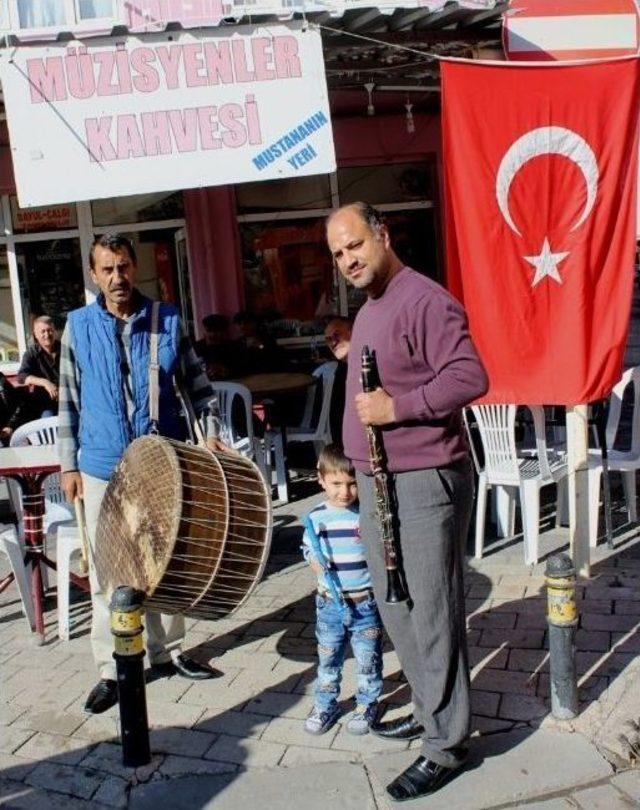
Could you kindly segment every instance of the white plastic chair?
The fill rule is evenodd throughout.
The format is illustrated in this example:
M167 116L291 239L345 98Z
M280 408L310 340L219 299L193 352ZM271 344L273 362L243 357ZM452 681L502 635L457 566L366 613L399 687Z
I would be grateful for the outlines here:
M309 388L302 419L300 425L292 427L287 427L287 442L313 442L317 457L324 446L332 441L330 418L331 400L335 376L338 365L337 361L330 361L323 364L313 371L313 376L317 379L317 384ZM313 424L314 408L318 397L320 397L320 406L317 421Z
M10 442L10 446L45 445L51 445L57 442L58 416L52 416L31 421L19 427L13 432Z
M640 367L636 366L626 370L612 390L605 434L609 472L617 472L621 474L629 522L636 522L638 518L636 492L636 472L640 467ZM602 472L602 460L601 449L589 449L588 464L589 512L589 542L592 547L597 546L599 509ZM625 392L629 385L633 385L633 408L631 420L631 443L629 449L623 451L614 449L619 430L622 405Z
M0 545L8 557L21 600L23 612L31 627L35 628L35 615L32 602L29 575L24 563L24 545L21 541L14 525L10 524L0 524Z
M264 453L260 439L255 436L253 427L252 398L251 393L247 387L236 383L222 382L213 382L211 386L215 396L207 399L203 410L202 402L194 406L196 413L203 422L203 426L208 425L209 420L212 416L209 406L215 406L216 400L220 418L226 431L226 436L221 437L232 447L247 457L255 461L261 469L264 469Z
M557 483L567 476L566 457L549 451L546 443L544 409L540 406L528 406L533 416L537 454L522 456L518 454L515 439L515 424L517 408L515 404L471 406L481 437L484 454L484 467L479 471L476 518L475 555L478 559L483 555L487 492L491 485L506 488L511 494L509 514L510 534L514 532L515 510L515 492L519 492L522 516L525 564L535 564L538 560L540 491L543 487Z
M213 382L211 386L213 390L219 416L225 431L221 438L232 447L254 461L261 471L269 488L272 482L272 470L275 465L278 498L283 502L288 502L288 489L287 485L282 434L278 431L269 431L269 439L255 436L253 424L253 402L251 392L247 387L237 383L223 382ZM194 408L201 419L204 429L213 417L210 407L213 397L196 404Z
M61 488L61 475L53 474L46 478L43 487L45 499L45 514L43 520L43 528L45 539L50 540L56 535L57 595L58 632L60 639L69 640L69 628L70 562L73 554L82 550L80 534L76 523L73 507L67 503ZM12 433L10 446L49 445L57 443L58 418L54 416L36 420L25 424ZM41 566L44 588L48 587L48 569L45 565ZM17 538L22 537L21 524L22 509L18 508L17 512L19 518ZM12 496L19 503L20 492L12 485Z
M61 640L69 640L70 634L70 583L71 561L74 555L82 553L82 543L78 525L74 524L60 524L57 528L56 562L57 572L57 602L58 624L58 635Z
M43 490L45 498L45 514L43 520L43 529L47 538L54 533L58 525L75 519L74 508L67 503L61 487L61 476L57 474L50 474L44 481ZM57 441L58 417L54 416L40 419L27 423L16 429L11 437L10 446L47 445L54 445ZM19 490L15 483L10 483L11 496L15 506L19 501ZM20 534L22 509L16 510L19 518L18 528Z

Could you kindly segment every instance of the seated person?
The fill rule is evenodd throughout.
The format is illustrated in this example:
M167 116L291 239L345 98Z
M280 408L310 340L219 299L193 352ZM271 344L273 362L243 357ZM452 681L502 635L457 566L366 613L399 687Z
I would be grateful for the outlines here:
M233 321L240 331L241 337L233 342L234 370L234 376L238 377L267 372L287 371L288 364L285 354L274 339L264 331L258 317L246 311L241 311L234 316Z
M325 340L328 347L338 361L332 394L330 410L330 423L333 442L340 444L342 440L342 423L344 412L347 365L349 348L353 324L350 319L342 316L335 316L328 321L324 331ZM354 358L355 363L360 361Z
M224 380L233 376L233 355L234 349L233 344L228 337L228 320L225 316L218 314L210 314L203 318L202 323L204 330L204 337L196 342L194 347L197 354L203 361L209 378L215 380Z
M22 391L14 387L0 371L0 445L8 445L11 437L17 427L31 420L32 416Z
M30 396L33 406L34 418L58 415L58 397L60 354L60 343L57 339L53 320L47 316L39 316L33 322L33 345L24 353L18 373L17 379L20 384L34 386L34 391Z

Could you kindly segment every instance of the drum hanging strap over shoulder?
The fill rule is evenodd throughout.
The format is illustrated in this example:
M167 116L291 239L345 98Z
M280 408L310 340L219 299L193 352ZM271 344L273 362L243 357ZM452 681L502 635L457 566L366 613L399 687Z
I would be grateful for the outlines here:
M152 302L151 317L150 346L149 381L149 409L150 423L149 434L159 434L159 374L158 351L158 331L160 303L156 301Z

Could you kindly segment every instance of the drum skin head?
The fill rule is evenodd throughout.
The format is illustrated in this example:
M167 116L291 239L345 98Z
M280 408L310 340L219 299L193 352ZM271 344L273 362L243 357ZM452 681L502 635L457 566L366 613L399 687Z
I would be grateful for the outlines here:
M145 436L133 442L125 453L110 481L101 507L96 538L96 567L101 587L109 593L118 585L126 584L152 595L170 560L180 520L182 482L177 457L170 444L153 436Z
M95 565L100 586L108 596L118 585L128 585L147 593L146 607L167 613L180 613L205 618L217 618L226 615L242 603L262 574L270 546L272 522L270 497L258 468L246 458L219 453L156 436L145 436L134 441L125 452L108 485L101 508L96 536Z

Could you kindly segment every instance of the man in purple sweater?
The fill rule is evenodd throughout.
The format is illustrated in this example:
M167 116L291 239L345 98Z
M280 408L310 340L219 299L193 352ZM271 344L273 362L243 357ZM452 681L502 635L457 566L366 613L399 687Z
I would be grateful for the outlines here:
M422 737L422 755L386 788L395 800L413 799L439 789L466 760L470 718L469 677L466 640L462 562L473 499L472 470L461 420L461 408L487 391L487 377L469 336L465 314L460 304L435 282L403 265L391 246L389 232L379 212L366 203L356 203L334 211L327 220L327 241L337 267L350 284L366 292L367 300L357 315L351 339L343 433L345 452L356 468L361 508L361 535L366 538L365 551L383 621L394 645L412 692L414 713L399 720L377 723L371 730L385 738L407 740ZM381 425L395 502L400 551L410 598L406 603L386 604L386 576L365 428L366 424ZM359 357L365 344L376 352L382 387L371 393L361 393Z

